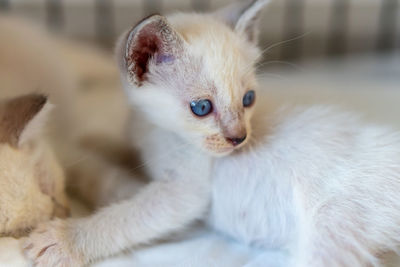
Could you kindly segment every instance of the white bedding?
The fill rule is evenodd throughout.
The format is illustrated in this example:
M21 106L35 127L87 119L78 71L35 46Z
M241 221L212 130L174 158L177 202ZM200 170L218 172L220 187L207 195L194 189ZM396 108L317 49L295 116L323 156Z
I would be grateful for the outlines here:
M93 267L192 267L240 267L244 266L249 267L266 267L262 264L258 265L254 260L261 253L258 250L249 248L205 229L198 229L195 233L183 240L171 242L134 250L122 255L103 260L93 265ZM18 240L11 238L0 238L0 267L23 267L28 266L28 262L24 258L19 248ZM391 254L387 256L387 267L396 267L400 266L400 261L397 255Z
M199 231L196 235L185 240L162 244L152 247L137 250L126 255L107 260L95 265L97 267L126 267L130 266L147 267L202 267L206 266L213 267L225 266L230 267L237 267L246 265L258 252L250 249L233 241L229 241L214 233L207 231Z
M236 267L243 266L259 253L250 249L233 241L230 241L214 233L204 230L199 230L196 235L185 240L162 244L152 247L142 248L119 256L104 260L93 265L96 267L129 267L133 266L138 267L202 267L206 266L213 267L220 267L224 266L231 267ZM21 267L28 266L28 262L24 258L19 248L18 240L11 238L0 238L0 267Z

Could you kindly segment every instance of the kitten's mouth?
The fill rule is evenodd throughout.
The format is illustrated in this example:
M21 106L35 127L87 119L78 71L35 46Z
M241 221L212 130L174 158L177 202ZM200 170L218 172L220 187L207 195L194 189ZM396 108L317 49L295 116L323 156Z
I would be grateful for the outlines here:
M242 138L242 140L226 140L226 138L220 138L222 137L215 135L213 135L206 138L205 147L208 151L208 152L217 157L225 156L237 150L242 148L246 145L249 138Z

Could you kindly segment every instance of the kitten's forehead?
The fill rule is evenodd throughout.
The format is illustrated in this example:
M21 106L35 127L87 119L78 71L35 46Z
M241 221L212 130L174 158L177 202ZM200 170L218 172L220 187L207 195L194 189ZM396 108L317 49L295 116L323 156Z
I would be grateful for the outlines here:
M204 86L203 90L208 90L212 94L223 94L223 97L232 100L240 89L247 86L248 78L253 69L253 65L256 61L259 54L258 49L244 38L233 32L230 28L211 16L191 14L189 21L186 14L180 14L169 18L176 29L183 37L187 44L188 55L191 59L187 63L191 64L190 69L195 69L199 79L207 79L202 82L208 87Z

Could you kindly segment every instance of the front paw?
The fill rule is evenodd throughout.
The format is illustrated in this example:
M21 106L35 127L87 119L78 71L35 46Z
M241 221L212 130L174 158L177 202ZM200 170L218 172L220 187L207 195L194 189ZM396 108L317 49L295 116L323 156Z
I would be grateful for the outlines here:
M28 259L32 262L34 266L43 267L53 266L56 267L75 267L84 266L83 261L81 256L73 251L74 246L71 240L71 236L68 232L68 221L58 219L53 221L39 225L35 231L31 233L29 237L22 241L22 245L24 252Z

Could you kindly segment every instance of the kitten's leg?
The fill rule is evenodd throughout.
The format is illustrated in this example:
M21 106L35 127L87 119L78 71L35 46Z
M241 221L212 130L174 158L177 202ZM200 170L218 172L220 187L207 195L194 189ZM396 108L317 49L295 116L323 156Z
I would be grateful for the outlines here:
M194 220L202 217L208 205L210 189L208 182L196 180L171 179L153 182L143 188L137 195L132 198L102 209L91 217L76 220L54 221L36 230L25 243L26 252L29 258L34 260L38 266L78 266L100 258L115 254L132 246L148 242L154 239L159 238L184 227Z

